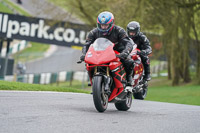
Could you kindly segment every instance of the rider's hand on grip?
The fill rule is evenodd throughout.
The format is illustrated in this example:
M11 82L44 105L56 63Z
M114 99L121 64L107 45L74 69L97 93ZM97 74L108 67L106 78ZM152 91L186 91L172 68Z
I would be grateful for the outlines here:
M121 54L120 52L119 58L122 59L126 59L127 58L129 54L126 52L122 52Z
M146 51L144 50L140 50L142 51L137 51L137 54L141 56L146 56Z
M139 51L137 51L137 55L141 55L141 52Z
M83 62L81 60L76 63L79 64Z

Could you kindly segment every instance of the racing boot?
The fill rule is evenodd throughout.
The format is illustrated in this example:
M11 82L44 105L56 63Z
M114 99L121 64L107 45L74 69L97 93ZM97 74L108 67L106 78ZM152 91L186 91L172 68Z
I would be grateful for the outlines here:
M127 78L127 86L132 86L133 84L133 76L132 78L133 72L133 68L131 71L130 68L128 72L127 70L126 80Z
M150 81L151 80L150 71L150 64L144 64L144 75L145 73L144 78L145 81Z

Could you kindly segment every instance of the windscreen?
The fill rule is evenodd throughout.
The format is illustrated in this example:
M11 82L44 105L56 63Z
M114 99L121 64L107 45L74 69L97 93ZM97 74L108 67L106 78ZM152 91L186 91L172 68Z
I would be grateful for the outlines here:
M105 38L99 38L95 40L95 42L90 46L94 46L93 47L95 51L102 51L106 49L107 47L112 46L113 46L113 43L109 40Z

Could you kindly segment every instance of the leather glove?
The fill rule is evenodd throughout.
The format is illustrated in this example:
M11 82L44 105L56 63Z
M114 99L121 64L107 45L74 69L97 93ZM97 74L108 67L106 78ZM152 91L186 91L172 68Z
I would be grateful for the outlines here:
M147 54L145 50L140 50L142 51L137 51L137 54L142 56L146 56Z
M85 55L81 55L80 60L83 61L85 60Z
M122 52L121 54L120 52L120 56L119 54L120 58L125 59L127 58L129 54L127 53L129 52Z

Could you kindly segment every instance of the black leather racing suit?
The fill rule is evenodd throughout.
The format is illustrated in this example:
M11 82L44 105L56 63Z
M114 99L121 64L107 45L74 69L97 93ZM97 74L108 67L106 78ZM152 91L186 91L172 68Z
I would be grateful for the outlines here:
M149 75L148 74L150 75L150 60L148 56L148 55L152 53L152 49L150 45L150 43L146 36L141 32L135 37L133 38L132 39L137 46L138 49L143 50L146 54L142 56L140 56L143 64L144 66L145 71L145 75Z
M115 45L113 49L121 53L123 52L127 52L128 54L132 51L133 47L133 43L128 36L124 29L120 27L115 25L112 30L108 35L104 35L96 28L90 31L86 39L86 44L83 46L82 53L85 55L89 48L89 47L96 39L101 37L106 38L115 44ZM134 65L133 61L129 55L127 59L121 59L121 61L123 64L125 68L125 70L127 74L127 76L131 75L133 71L133 65Z

